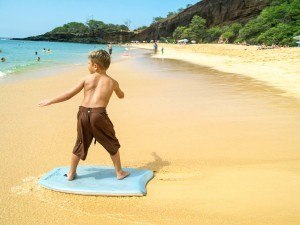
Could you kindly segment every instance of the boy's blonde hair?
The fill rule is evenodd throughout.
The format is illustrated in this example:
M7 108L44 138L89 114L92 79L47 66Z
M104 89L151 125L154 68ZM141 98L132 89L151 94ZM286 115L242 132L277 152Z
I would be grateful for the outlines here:
M88 57L91 61L91 62L96 64L102 68L103 69L108 69L110 65L111 59L110 60L110 55L104 50L98 50L90 52Z

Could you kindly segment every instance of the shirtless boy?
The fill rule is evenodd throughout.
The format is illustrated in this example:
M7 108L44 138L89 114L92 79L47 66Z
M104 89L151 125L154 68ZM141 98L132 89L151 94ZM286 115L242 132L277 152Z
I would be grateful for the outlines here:
M118 139L116 138L113 124L107 115L106 108L114 91L119 98L124 98L124 93L120 88L118 82L109 76L108 76L106 72L110 65L110 56L105 50L98 50L90 53L88 59L88 69L90 74L80 79L79 83L68 91L54 98L41 101L37 106L41 107L65 101L71 98L84 89L84 97L77 113L77 139L72 153L70 170L66 175L68 180L73 180L76 176L76 169L80 159L85 161L88 151L88 150L93 138L103 146L109 153L114 165L117 179L122 179L128 176L131 173L122 171L119 151L120 145Z

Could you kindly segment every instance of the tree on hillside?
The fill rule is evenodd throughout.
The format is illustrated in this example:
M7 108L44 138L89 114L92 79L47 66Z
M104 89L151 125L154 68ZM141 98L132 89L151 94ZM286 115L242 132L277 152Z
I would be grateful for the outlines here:
M193 30L189 27L187 27L183 32L182 34L182 38L192 40L196 40L196 39L192 37L195 37Z
M104 22L95 20L91 19L93 20L88 20L87 23L86 23L89 28L90 32L93 36L98 35L99 35L104 32L107 28L107 26Z
M215 27L213 27L207 30L206 35L206 42L213 42L218 41L223 32L221 28L217 26Z
M276 27L273 27L265 32L264 32L258 36L257 41L259 43L263 43L267 45L278 44L285 45L289 45L293 43L294 30L292 26L288 24L283 23L279 23Z
M82 23L75 22L72 22L68 23L63 25L63 26L55 28L50 32L58 34L61 33L78 34L84 34L89 33L89 30L87 26L86 26Z
M143 30L149 27L145 26L142 26L137 28L136 27L135 31L139 30Z
M182 38L183 33L186 28L185 26L178 26L173 33L174 40L175 38L177 40Z
M185 8L179 8L177 11L177 13L179 13L185 10L183 9Z
M169 18L177 14L176 12L168 12L167 17L168 18Z
M238 39L242 41L245 40L252 44L260 44L264 43L269 45L273 44L290 45L296 45L292 37L300 34L300 0L291 0L287 1L283 0L274 0L271 2L271 6L265 8L257 18L251 20L240 30Z
M131 20L127 18L126 20L125 18L124 25L128 28L124 30L130 30L131 22Z
M206 20L201 17L197 15L195 15L192 20L188 27L181 26L177 27L173 33L173 37L176 39L185 38L192 40L198 41L199 42L203 42L205 37L206 37Z
M154 17L152 23L153 24L161 21L165 19L166 18L160 17Z
M188 28L190 31L188 32L190 36L189 38L192 40L197 40L195 41L203 42L204 39L206 35L206 20L203 18L199 16L195 15L192 20Z
M221 28L222 32L222 38L226 40L228 40L229 43L231 43L238 37L239 33L239 32L242 28L243 27L242 24L238 23L234 23L230 25L224 26Z

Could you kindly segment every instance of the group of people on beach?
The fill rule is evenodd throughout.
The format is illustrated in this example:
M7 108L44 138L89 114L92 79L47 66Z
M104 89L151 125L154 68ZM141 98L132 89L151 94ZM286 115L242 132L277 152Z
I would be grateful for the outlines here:
M284 47L284 48L288 48L290 46L284 45L286 46L276 45L274 44L270 46L268 46L263 43L262 45L258 45L257 50L272 49L276 49Z

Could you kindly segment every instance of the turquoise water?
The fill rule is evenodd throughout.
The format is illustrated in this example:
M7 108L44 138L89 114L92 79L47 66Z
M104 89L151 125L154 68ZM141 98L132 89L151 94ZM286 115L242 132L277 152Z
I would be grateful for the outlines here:
M69 65L80 65L86 63L89 52L94 50L101 49L107 50L107 45L93 44L67 43L57 42L35 41L25 41L11 40L3 38L0 38L0 49L3 51L0 54L0 58L5 57L7 61L3 62L0 62L0 78L10 77L23 72L41 68L46 67L55 67ZM124 51L124 47L114 46L113 51L113 60L117 59L120 55L120 53ZM36 61L37 57L40 57L40 62ZM35 51L39 53L35 56ZM47 51L50 48L50 52ZM43 49L47 49L44 51Z

